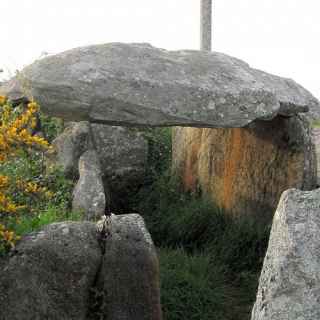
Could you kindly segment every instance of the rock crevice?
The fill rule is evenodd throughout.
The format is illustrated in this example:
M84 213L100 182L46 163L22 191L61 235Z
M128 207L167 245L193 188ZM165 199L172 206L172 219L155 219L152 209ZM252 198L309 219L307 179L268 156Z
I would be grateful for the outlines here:
M136 214L112 216L112 235L107 240L104 256L98 243L95 224L88 222L65 222L48 225L38 232L32 233L24 237L17 246L15 253L9 258L0 260L0 320L64 319L68 320L75 319L80 320L107 319L120 320L124 319L155 320L161 320L160 292L159 283L159 270L157 254L150 235L141 216Z

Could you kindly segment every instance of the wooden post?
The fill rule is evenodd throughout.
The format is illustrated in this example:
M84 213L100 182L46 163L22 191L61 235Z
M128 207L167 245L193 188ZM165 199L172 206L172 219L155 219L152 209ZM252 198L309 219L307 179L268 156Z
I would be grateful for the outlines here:
M211 51L212 49L211 39L212 35L212 0L201 0L201 32L200 36L201 40L201 50L206 51Z

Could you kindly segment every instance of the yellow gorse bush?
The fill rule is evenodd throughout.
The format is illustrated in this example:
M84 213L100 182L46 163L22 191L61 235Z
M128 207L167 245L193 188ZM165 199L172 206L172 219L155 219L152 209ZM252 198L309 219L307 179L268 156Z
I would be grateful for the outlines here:
M2 101L5 103L1 105L2 109L1 114L0 137L0 161L5 161L9 156L14 156L19 149L25 147L45 148L49 148L49 145L47 141L41 137L35 136L30 133L30 129L34 128L36 121L36 114L39 110L39 106L34 102L29 103L25 111L18 115L16 115L13 108L8 104L6 104L6 100L4 97L0 97L0 102Z
M34 148L46 151L50 149L49 143L43 138L32 134L32 130L36 124L36 115L39 110L39 105L35 102L31 102L26 106L21 106L17 108L13 108L6 97L0 95L0 164L10 160L19 155L19 151ZM13 202L10 196L10 191L13 184L23 193L33 194L42 193L49 198L53 195L45 188L40 186L35 183L21 180L11 182L9 177L0 174L0 217L9 214L17 214L24 206L18 205ZM0 247L9 248L13 247L18 238L13 231L8 230L4 224L0 224Z
M1 224L0 225L0 242L2 242L4 248L9 249L14 248L16 241L20 239L13 231L6 230L5 226Z

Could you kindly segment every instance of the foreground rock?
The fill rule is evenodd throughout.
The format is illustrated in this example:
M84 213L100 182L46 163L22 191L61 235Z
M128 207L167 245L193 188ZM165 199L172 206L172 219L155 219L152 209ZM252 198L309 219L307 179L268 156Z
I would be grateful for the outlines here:
M42 231L25 236L18 245L15 255L0 270L0 320L29 320L52 319L72 319L85 320L88 308L89 290L93 283L101 262L101 251L97 242L94 224L71 222L67 223L58 223L47 226Z
M88 222L70 222L56 223L46 226L41 231L24 236L10 257L0 259L0 320L41 320L45 319L80 320L103 319L122 320L126 319L135 320L161 320L160 292L159 283L159 268L156 250L142 218L137 214L112 216L112 223L111 236L103 242L97 233L95 224Z
M137 213L128 215L112 216L112 237L107 240L105 253L97 287L104 300L100 312L104 317L104 319L120 320L124 319L137 320L158 320L162 319L161 313L159 283L159 270L157 254L150 235L145 226L143 219Z
M105 214L106 205L106 201L105 190L103 184L102 178L102 174L100 162L96 151L92 150L88 150L80 157L79 164L79 169L80 177L74 189L73 194L72 207L73 211L78 211L83 212L87 220L98 220L101 216Z
M312 190L316 185L316 157L311 128L309 123L302 115L288 118L277 117L271 121L256 121L245 128L219 129L175 128L173 138L173 168L181 179L185 190L193 192L201 191L205 196L209 196L217 206L223 209L226 213L236 215L243 215L247 214L258 217L261 223L270 222L281 195L283 191L293 187L305 190Z
M320 319L320 307L319 303L320 289L320 217L319 213L320 201L320 189L310 192L303 192L293 189L284 192L282 196L277 210L275 214L268 248L263 267L260 279L257 299L252 312L252 320L311 320Z
M74 49L57 55L47 57L38 61L24 69L19 77L8 83L0 89L0 94L6 94L15 99L26 94L33 97L40 103L44 111L52 115L75 121L85 120L119 126L174 126L215 127L242 127L257 119L270 119L278 115L292 115L297 113L319 108L319 103L313 96L294 81L274 76L251 68L244 62L223 54L197 51L181 51L171 52L155 48L146 44L130 44L112 43ZM27 89L22 85L28 83Z

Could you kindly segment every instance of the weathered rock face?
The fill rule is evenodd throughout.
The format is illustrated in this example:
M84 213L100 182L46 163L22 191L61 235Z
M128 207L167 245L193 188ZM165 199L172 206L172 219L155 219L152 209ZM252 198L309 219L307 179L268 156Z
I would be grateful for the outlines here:
M90 149L97 152L101 165L101 175L107 199L109 199L108 204L112 207L120 208L126 205L125 200L129 193L140 187L143 182L147 164L148 154L148 142L141 132L128 128L111 126L100 124L90 124L87 122L82 121L77 123L73 122L68 123L63 133L56 138L53 142L55 152L49 155L47 162L48 167L53 164L61 167L67 176L72 178L79 177L79 172L78 165L80 156ZM90 190L91 186L82 185L82 189ZM91 204L95 200L87 200ZM90 182L87 178L85 181Z
M134 131L129 128L103 125L101 124L91 124L93 139L97 152L99 156L103 173L103 180L105 189L109 189L110 207L121 212L126 213L128 195L135 193L143 183L147 166L148 154L148 142L143 136L141 132Z
M101 311L105 319L120 320L124 319L137 320L158 320L162 319L161 313L159 283L159 270L157 254L150 235L146 228L142 217L136 214L112 216L112 237L107 240L106 245L106 249L98 282L98 290L104 298Z
M88 150L80 157L79 162L79 169L80 177L74 189L73 194L72 209L75 211L80 211L84 212L86 219L91 220L98 220L101 216L105 214L106 202L105 190L103 184L101 167L99 158L95 150Z
M250 214L259 217L262 222L265 217L269 222L276 207L282 192L293 187L306 190L312 189L316 184L316 163L314 146L310 127L308 121L301 116L287 118L283 117L278 117L269 122L259 121L251 124L245 128L219 129L177 128L174 131L173 144L173 169L181 177L185 190L194 192L200 189L205 195L209 195L215 204L229 213L236 215Z
M304 320L311 320L320 319L320 308L319 304L320 288L320 217L319 213L320 201L320 188L311 192L303 192L293 189L283 192L279 205L275 214L268 248L260 278L257 299L252 312L252 320L291 320L295 319Z
M141 179L145 172L145 168L148 154L148 145L147 141L139 131L123 127L111 126L100 124L91 124L85 121L78 122L68 122L63 132L54 140L52 144L56 152L51 157L52 162L57 165L61 166L66 175L75 177L79 175L78 168L78 162L81 155L86 151L93 148L97 151L101 164L101 169L104 175L111 181L117 179L127 179L131 180L130 175L134 179Z
M91 124L93 138L97 152L99 156L101 164L104 174L107 178L110 184L113 185L116 180L121 180L124 184L142 180L145 173L148 153L148 143L141 133L127 128L97 124ZM122 180L128 180L127 182Z
M26 320L55 319L81 319L85 320L88 307L89 290L93 283L101 262L101 251L97 242L94 224L71 222L67 223L58 223L47 226L42 231L31 234L23 238L16 248L16 252L0 270L0 320Z
M78 162L81 155L86 151L92 147L92 143L90 137L90 126L88 122L71 122L67 124L65 129L52 143L52 145L56 151L54 155L51 160L55 164L61 167L66 175L66 176L70 177L74 177L79 175L78 170Z
M99 318L117 320L127 319L134 320L162 320L161 315L159 279L159 269L156 250L142 218L137 214L119 216L112 215L112 235L106 240L105 251L102 244L98 242L98 235L95 224L88 222L70 222L56 223L46 226L41 231L24 236L10 257L0 259L0 320L19 320L68 319L86 320Z
M171 52L155 48L146 44L130 44L112 43L74 49L54 56L50 56L38 61L24 69L21 74L22 81L19 90L19 78L13 79L0 89L0 94L5 94L15 99L24 94L32 95L41 105L44 111L52 115L75 121L85 120L112 125L128 126L132 125L215 127L242 127L257 119L270 119L278 115L290 115L307 111L311 108L319 108L319 102L308 92L292 80L277 77L251 68L244 62L220 53L213 53L197 51L181 51ZM27 83L29 88L24 88L22 83Z

